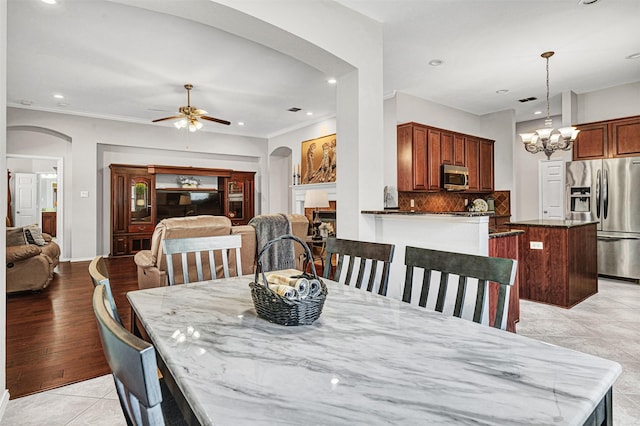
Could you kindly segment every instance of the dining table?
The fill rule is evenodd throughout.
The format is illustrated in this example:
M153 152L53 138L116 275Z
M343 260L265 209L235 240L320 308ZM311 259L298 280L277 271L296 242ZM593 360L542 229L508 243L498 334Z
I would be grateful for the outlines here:
M181 403L188 423L206 425L415 425L561 425L612 424L612 387L622 370L618 363L451 316L325 279L328 293L320 317L310 325L284 326L270 322L256 315L249 284L257 277L249 275L238 277L127 292L133 320L154 346L161 372L172 384L172 392ZM279 272L291 275L299 272L288 270Z

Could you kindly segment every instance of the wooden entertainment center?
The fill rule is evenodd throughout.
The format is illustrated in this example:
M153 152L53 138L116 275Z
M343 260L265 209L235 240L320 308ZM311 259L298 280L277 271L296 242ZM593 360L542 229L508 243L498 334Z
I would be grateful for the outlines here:
M255 172L237 171L222 169L150 165L146 166L134 165L112 164L109 166L111 173L111 256L130 255L144 249L150 249L152 235L157 223L165 218L207 214L228 216L233 225L247 224L254 215Z

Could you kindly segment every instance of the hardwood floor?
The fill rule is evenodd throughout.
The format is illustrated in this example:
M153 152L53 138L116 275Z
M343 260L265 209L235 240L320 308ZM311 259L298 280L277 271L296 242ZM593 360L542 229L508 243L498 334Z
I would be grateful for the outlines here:
M88 274L88 262L61 262L58 266L56 276L47 288L42 291L8 295L6 319L6 380L11 399L104 375L110 372L102 351L92 306L93 285ZM133 257L107 258L111 286L118 310L124 324L130 324L130 306L126 298L126 292L138 289L135 263Z

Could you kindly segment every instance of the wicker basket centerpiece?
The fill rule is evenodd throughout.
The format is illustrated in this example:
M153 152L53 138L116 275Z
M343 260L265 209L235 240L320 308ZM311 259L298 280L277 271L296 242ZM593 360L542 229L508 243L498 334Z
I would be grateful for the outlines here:
M327 293L326 284L317 276L311 253L308 245L294 235L283 235L268 242L261 250L258 255L256 272L254 281L249 284L255 309L259 316L271 322L287 326L306 325L312 324L320 316ZM273 274L266 275L262 266L262 256L270 247L285 240L292 240L302 245L305 250L305 271L307 262L311 268L311 273L303 273L287 277Z

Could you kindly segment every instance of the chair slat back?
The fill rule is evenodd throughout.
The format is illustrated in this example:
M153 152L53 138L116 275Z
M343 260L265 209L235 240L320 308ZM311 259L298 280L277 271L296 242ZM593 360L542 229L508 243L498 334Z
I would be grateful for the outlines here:
M94 287L100 286L101 285L105 287L107 296L111 307L112 316L122 325L122 320L118 313L114 298L112 292L109 279L108 271L103 256L97 256L90 262L89 271Z
M359 262L355 284L356 288L361 288L364 280L367 275L366 291L372 292L376 284L378 284L378 294L386 295L387 291L390 265L392 261L395 245L333 238L328 238L326 242L325 251L326 252L324 266L323 277L329 279L331 274L333 256L336 256L336 266L333 280L340 281L346 257L348 257L346 273L344 284L349 285L354 274L354 266ZM378 273L378 262L382 263L382 271ZM379 279L375 278L379 275Z
M212 280L217 278L217 268L214 254L217 250L221 254L224 277L227 278L231 277L229 266L229 250L235 250L236 267L235 276L242 275L242 270L240 250L242 246L242 240L241 235L227 235L220 236L166 239L162 240L167 266L167 273L170 285L176 284L175 274L174 255L180 255L183 282L188 283L192 281L189 272L189 255L195 257L195 262L197 281L204 281L205 279L202 255L206 253L210 276Z
M109 312L109 302L105 285L99 285L94 288L93 307L105 356L115 379L117 392L128 424L139 425L165 425L161 406L162 394L157 374L157 366L155 350L152 345L133 335L114 319Z
M405 256L406 274L402 300L410 304L412 295L414 268L423 269L422 286L418 305L426 308L432 283L432 272L436 271L440 273L440 278L438 290L435 302L435 310L442 313L447 302L448 287L451 276L458 276L458 281L456 295L452 314L457 317L462 317L470 278L477 279L476 299L473 305L473 322L481 323L488 305L488 282L496 282L499 286L495 318L493 326L497 328L505 329L506 325L510 288L515 279L517 261L510 259L455 253L407 246Z

